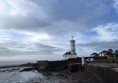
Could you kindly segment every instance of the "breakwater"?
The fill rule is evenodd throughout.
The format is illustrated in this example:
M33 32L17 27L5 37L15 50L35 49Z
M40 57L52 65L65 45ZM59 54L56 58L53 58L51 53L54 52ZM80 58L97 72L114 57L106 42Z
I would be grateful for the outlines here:
M78 66L82 65L81 64L81 58L75 58L66 60L56 61L37 61L37 64L35 65L34 66L35 69L39 71L43 70L44 71L54 71L68 69L69 68L71 70L76 70L77 69L78 71ZM73 64L73 69L72 67ZM77 66L77 67L76 68L76 66ZM74 67L75 67L75 68L74 69Z
M10 65L1 65L0 68L6 68L17 67L21 67L28 66L32 66L36 64L37 63L25 63L27 64L22 64Z

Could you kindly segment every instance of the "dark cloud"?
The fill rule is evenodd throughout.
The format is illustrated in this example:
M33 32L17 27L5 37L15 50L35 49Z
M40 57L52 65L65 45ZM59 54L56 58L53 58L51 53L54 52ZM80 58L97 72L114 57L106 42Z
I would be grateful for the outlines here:
M111 48L112 49L118 49L117 45L118 47L118 40L113 40L115 41L107 41L97 42L93 42L81 44L78 44L78 46L83 47L90 49L96 49L97 51Z
M36 49L47 51L45 50L52 51L60 51L60 49L54 46L47 45L41 44L36 44L34 45L38 48Z
M82 42L88 42L86 43L82 43L78 44L77 48L83 47L96 50L97 49L103 49L112 48L117 49L118 41L118 40L114 41L110 41L118 38L116 38L117 33L113 31L113 34L111 31L102 29L102 34L99 27L97 28L99 29L95 31L96 30L90 31L93 29L100 25L105 24L109 25L108 24L108 22L112 23L114 23L110 26L114 28L118 27L116 26L113 27L115 21L116 22L117 22L116 18L118 18L117 12L114 11L113 6L113 1L111 0L90 0L92 1L86 0L13 0L15 1L7 0L1 0L0 3L0 31L5 30L6 30L5 36L1 36L4 34L0 34L0 56L19 56L24 55L22 56L29 55L54 55L55 52L61 53L63 49L64 49L68 46L62 46L67 44L65 44L66 38L68 41L70 38L68 39L68 36L77 34L76 35L76 36L78 40L77 42L81 41ZM108 34L110 34L105 38L102 37L102 39L108 39L109 40L100 42L100 37L107 33ZM62 49L56 46L59 42L60 47L64 47ZM109 26L103 25L101 28L106 28ZM115 36L113 39L109 37L113 36ZM42 34L46 32L46 35ZM37 37L40 36L39 38L34 38ZM91 40L95 40L94 42ZM98 39L99 41L96 40ZM47 43L50 42L52 43Z
M35 55L33 56L38 55L50 55L48 54L53 55L54 55L54 52L58 52L62 50L61 49L57 47L48 45L40 44L29 44L31 45L27 44L21 44L20 46L16 46L18 45L16 44L15 43L13 47L9 46L4 47L0 47L0 56L13 56L11 57L15 56L19 56L30 55ZM11 43L10 45L12 45Z
M40 32L46 32L53 35L57 35L56 33L64 34L72 32L82 32L91 28L92 27L94 27L90 25L95 25L101 23L101 20L105 18L103 17L110 13L111 6L108 5L112 4L110 2L110 0L106 0L103 2L102 0L98 1L92 0L93 1L83 0L73 0L75 1L67 0L59 0L51 1L45 0L47 1L41 0L37 1L29 1L31 0L24 2L24 1L22 2L21 0L21 4L15 3L19 5L20 5L19 7L18 5L19 10L21 8L22 11L19 11L18 9L19 15L13 16L8 15L4 17L3 16L1 21L3 22L3 23L1 27L9 29L16 29L29 31ZM23 7L20 7L22 4L23 4ZM16 12L16 10L12 10L15 12ZM98 5L97 6L97 7L94 6ZM27 12L24 12L25 11Z

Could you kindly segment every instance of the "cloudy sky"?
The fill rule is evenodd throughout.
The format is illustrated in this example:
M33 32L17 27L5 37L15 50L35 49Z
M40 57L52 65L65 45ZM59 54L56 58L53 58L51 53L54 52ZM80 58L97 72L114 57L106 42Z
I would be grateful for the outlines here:
M70 40L72 35L73 35L75 40L76 40L76 44L77 52L78 56L87 56L91 54L93 52L97 52L110 48L114 49L118 49L118 0L0 0L0 61L24 61L41 60L45 59L52 60L62 59L62 54L69 50L70 50L69 44L69 40Z

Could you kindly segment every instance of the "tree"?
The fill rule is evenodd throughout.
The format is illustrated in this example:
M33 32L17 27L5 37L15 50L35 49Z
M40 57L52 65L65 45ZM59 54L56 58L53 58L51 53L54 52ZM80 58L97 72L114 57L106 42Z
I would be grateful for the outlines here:
M112 49L108 49L107 54L110 58L113 58L113 50Z
M109 52L113 53L113 50L112 49L108 49L108 53Z
M115 50L114 53L115 58L117 58L118 56L118 50Z

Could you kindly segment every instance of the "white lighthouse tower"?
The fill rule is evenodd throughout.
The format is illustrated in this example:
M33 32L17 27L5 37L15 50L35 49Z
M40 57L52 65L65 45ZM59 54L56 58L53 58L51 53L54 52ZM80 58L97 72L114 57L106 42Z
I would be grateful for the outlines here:
M66 52L63 56L64 60L66 60L70 58L77 58L76 49L75 40L73 39L73 35L72 38L70 41L70 48L71 48L69 52Z
M71 54L75 54L76 52L75 44L75 40L73 40L73 36L72 35L72 40L70 40L71 53Z

